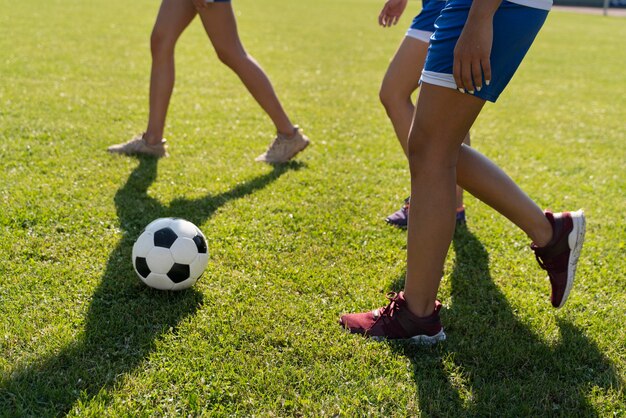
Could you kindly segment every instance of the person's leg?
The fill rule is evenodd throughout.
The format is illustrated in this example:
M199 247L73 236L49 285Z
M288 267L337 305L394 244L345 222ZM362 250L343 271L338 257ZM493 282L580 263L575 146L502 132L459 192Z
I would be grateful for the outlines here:
M456 192L456 222L465 222L465 211L463 195L463 186L459 185L457 181ZM470 134L468 131L462 143L467 146L468 149L471 144Z
M543 246L549 242L552 232L550 225L542 210L525 194L505 172L483 155L474 149L466 146L462 146L457 165L457 182L470 193L502 214L523 230L536 245Z
M429 44L423 40L410 36L406 36L401 43L388 68L380 88L379 97L393 126L395 133L404 153L408 156L408 136L415 110L411 97L413 93L419 86L419 80L423 67ZM387 222L399 226L406 227L406 221L407 205L387 218ZM456 186L456 200L457 220L464 220L463 203L463 188ZM465 144L470 145L470 136L468 132L464 139Z
M398 140L404 152L408 157L408 136L415 109L411 96L419 86L419 80L424 63L428 48L428 43L406 35L391 61L382 82L379 94L380 99L392 124Z
M252 95L273 122L276 127L278 133L287 136L293 135L296 129L285 112L278 98L268 77L256 61L245 50L239 38L236 21L231 4L226 2L208 4L206 8L199 11L200 16L206 31L220 60L235 72Z
M409 215L407 251L407 272L404 294L410 311L417 316L427 316L433 312L437 293L445 259L454 232L456 207L455 186L457 181L456 168L460 148L463 140L484 105L484 100L471 95L461 94L455 90L423 83L420 90L415 114L409 136L409 161L411 173L411 198L420 204L412 206Z
M420 200L421 204L411 210L410 215L407 251L407 273L405 296L412 312L419 316L425 316L433 311L442 268L454 229L452 204L454 200L451 185L457 183L520 227L539 248L548 244L553 236L553 228L543 211L495 164L472 148L462 145L459 152L457 147L464 128L469 128L479 113L484 101L471 95L459 95L454 90L425 84L421 91L409 141L409 145L412 186L412 196L431 196L428 200Z
M462 138L475 121L486 100L495 101L510 80L546 18L547 11L505 2L501 4L494 18L494 34L491 55L491 75L498 74L489 84L470 94L459 93L453 73L454 51L472 5L471 0L448 0L438 20L438 28L432 37L415 114L409 137L409 156L412 197L421 200L409 213L409 228L407 250L407 273L404 292L393 298L387 307L371 312L343 315L339 322L351 332L374 337L419 340L432 343L445 339L439 318L440 304L436 300L441 274L454 229L454 185L459 182L519 225L535 241L531 246L540 264L548 273L552 287L551 301L554 307L562 308L571 289L585 234L585 218L582 211L544 214L499 168L478 153L462 145Z
M144 137L145 141L149 144L156 144L162 141L167 111L174 86L175 74L174 51L176 43L181 34L197 14L195 7L190 0L163 0L151 36L151 44L152 62L150 86L150 97L149 101L150 107L148 125Z

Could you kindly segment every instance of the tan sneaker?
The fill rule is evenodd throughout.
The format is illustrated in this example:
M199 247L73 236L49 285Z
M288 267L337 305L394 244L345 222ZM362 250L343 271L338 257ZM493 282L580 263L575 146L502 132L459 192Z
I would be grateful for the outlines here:
M305 149L310 143L309 139L305 136L300 128L296 125L294 134L290 137L284 135L279 133L270 146L267 151L256 158L254 161L272 163L284 163L288 161L301 151Z
M170 156L168 155L167 150L166 140L162 139L161 143L152 145L147 143L144 139L142 133L127 142L120 144L113 145L107 148L107 152L128 155L144 155L153 156L158 158Z

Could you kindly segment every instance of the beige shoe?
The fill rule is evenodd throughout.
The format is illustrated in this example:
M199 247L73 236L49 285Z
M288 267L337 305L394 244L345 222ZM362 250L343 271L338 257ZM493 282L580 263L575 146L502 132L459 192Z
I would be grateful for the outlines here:
M125 143L113 145L107 148L107 152L128 155L144 155L153 156L158 158L170 156L168 155L167 150L166 140L162 139L161 143L152 145L147 143L146 142L143 137L144 134L140 134Z
M309 139L305 136L300 128L296 125L294 133L290 138L282 134L278 134L266 152L257 157L254 161L272 163L284 163L288 161L301 151L305 149L310 143Z

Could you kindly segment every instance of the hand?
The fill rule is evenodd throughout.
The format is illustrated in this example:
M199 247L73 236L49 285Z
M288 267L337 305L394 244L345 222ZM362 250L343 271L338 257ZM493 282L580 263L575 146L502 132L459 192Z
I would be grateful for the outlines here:
M389 27L393 25L396 25L398 21L405 9L407 4L407 0L387 0L384 6L379 15L378 20L380 26L385 27Z
M480 92L483 84L483 77L484 75L485 85L489 85L491 78L490 56L493 40L493 25L491 19L476 20L470 21L469 18L457 42L454 52L454 56L453 75L458 89L463 92L467 91L473 95L475 89Z
M204 0L192 0L193 3L197 10L200 11L201 9L205 9L208 8L207 2Z

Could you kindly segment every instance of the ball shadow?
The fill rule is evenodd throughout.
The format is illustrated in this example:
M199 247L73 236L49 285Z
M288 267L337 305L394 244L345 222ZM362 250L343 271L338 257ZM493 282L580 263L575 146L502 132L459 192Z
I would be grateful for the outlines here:
M560 336L551 342L541 338L520 320L490 276L487 252L479 240L464 226L459 226L452 241L456 256L454 269L451 275L451 301L443 301L450 305L441 315L449 339L438 347L423 348L401 343L390 343L393 348L412 360L414 380L418 388L420 409L425 416L435 417L486 416L510 417L529 416L599 416L599 412L589 403L587 397L593 391L605 391L624 387L615 367L594 342L587 337L582 329L566 320L557 318Z
M109 256L104 274L91 299L85 321L84 329L75 341L66 346L53 355L18 369L0 381L0 416L56 416L66 414L78 400L87 401L104 389L112 388L141 363L154 350L156 341L165 333L176 333L178 324L194 314L203 303L203 295L193 288L178 292L164 292L151 289L142 284L136 276L130 261L132 245L146 224L158 217L181 217L199 225L212 216L216 209L230 201L242 198L269 185L287 171L301 169L301 164L293 163L274 166L271 172L240 184L228 191L217 195L209 195L193 200L179 198L166 207L146 193L157 177L157 159L139 158L139 164L132 172L124 186L118 190L114 199L123 237Z

